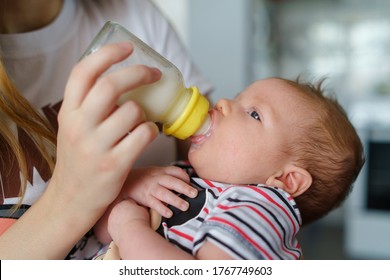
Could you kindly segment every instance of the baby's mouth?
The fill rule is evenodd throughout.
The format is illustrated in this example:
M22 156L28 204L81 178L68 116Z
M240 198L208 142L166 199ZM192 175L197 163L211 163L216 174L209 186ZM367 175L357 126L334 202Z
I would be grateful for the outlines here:
M198 135L193 135L195 136L190 137L190 140L192 144L191 147L194 148L198 147L199 146L204 142L211 136L213 128L213 116L212 111L209 112L211 120L211 124L210 127L206 133Z
M206 140L207 136L208 133L206 134L194 136L191 137L190 140L192 144L192 145L196 145L198 146Z

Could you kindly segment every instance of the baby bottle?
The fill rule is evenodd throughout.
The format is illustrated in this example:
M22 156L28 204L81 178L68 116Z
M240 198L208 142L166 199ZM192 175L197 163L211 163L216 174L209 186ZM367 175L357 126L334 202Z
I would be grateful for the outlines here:
M185 139L193 135L198 135L205 134L209 128L211 122L208 112L209 108L209 104L207 100L199 91L197 87L185 87L181 73L175 66L122 26L117 23L109 21L103 27L94 39L83 55L82 58L87 56L96 51L104 45L112 43L123 42L127 41L132 43L134 49L132 54L125 60L112 66L107 72L132 65L141 64L158 68L162 73L161 79L155 83L150 85L145 85L137 89L128 92L122 95L117 104L122 104L125 100L130 99L136 101L143 109L149 121L158 122L163 125L163 132L167 135L171 135L179 139Z

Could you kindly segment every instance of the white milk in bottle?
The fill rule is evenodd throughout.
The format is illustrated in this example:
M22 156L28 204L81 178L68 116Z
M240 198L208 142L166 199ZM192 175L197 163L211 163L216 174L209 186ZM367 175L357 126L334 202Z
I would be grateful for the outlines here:
M210 125L210 118L208 114L209 104L206 98L200 94L197 87L186 88L181 73L177 67L163 57L134 35L117 23L109 21L105 24L86 51L82 58L96 51L106 44L128 41L132 43L134 49L132 54L125 60L111 67L107 72L133 65L140 64L158 68L162 73L161 79L155 83L149 85L145 85L122 95L117 104L122 104L125 100L130 99L136 101L143 109L148 120L163 123L163 133L181 139L185 139L190 136L206 133Z

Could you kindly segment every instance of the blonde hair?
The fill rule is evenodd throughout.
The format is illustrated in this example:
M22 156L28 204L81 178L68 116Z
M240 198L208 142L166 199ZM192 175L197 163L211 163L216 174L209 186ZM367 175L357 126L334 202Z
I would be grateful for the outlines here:
M295 198L298 206L301 212L303 224L306 225L324 216L343 202L352 189L352 186L365 162L363 152L363 147L359 137L355 129L349 120L347 114L334 97L329 96L325 96L322 86L324 79L315 84L307 83L301 83L298 78L297 82L286 81L291 85L298 89L309 113L311 117L303 126L294 144L289 149L289 153L295 157L296 164L301 167L306 169L311 175L313 180L312 185L301 195Z
M14 154L21 172L22 179L19 194L22 199L25 194L28 177L28 169L26 157L26 151L24 151L19 141L17 136L9 123L14 124L20 130L27 134L34 143L52 172L54 168L55 160L56 134L47 120L36 111L33 107L20 93L16 87L12 82L6 71L2 61L0 58L0 115L1 119L0 126L0 134ZM0 160L4 163L3 154ZM20 201L16 208L20 207L21 199ZM16 188L18 186L11 186Z

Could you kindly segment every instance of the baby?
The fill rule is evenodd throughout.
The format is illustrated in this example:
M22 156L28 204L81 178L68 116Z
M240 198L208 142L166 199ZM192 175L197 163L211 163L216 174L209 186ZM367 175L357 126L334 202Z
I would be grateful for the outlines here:
M212 123L210 130L206 135L193 138L188 156L190 165L184 167L190 177L169 172L174 179L165 185L157 179L155 167L150 169L154 176L148 176L148 169L137 170L143 174L135 176L134 189L153 184L159 184L171 189L181 189L173 186L183 181L198 189L197 199L189 199L190 210L185 212L166 206L158 206L163 217L160 229L156 231L150 227L150 217L146 208L129 199L116 204L111 212L108 222L108 230L123 259L300 259L303 253L296 238L299 228L321 218L344 201L364 163L362 143L341 106L333 99L322 94L321 82L316 85L299 83L279 78L270 78L256 81L232 100L221 99L210 112ZM161 177L167 175L161 167Z

